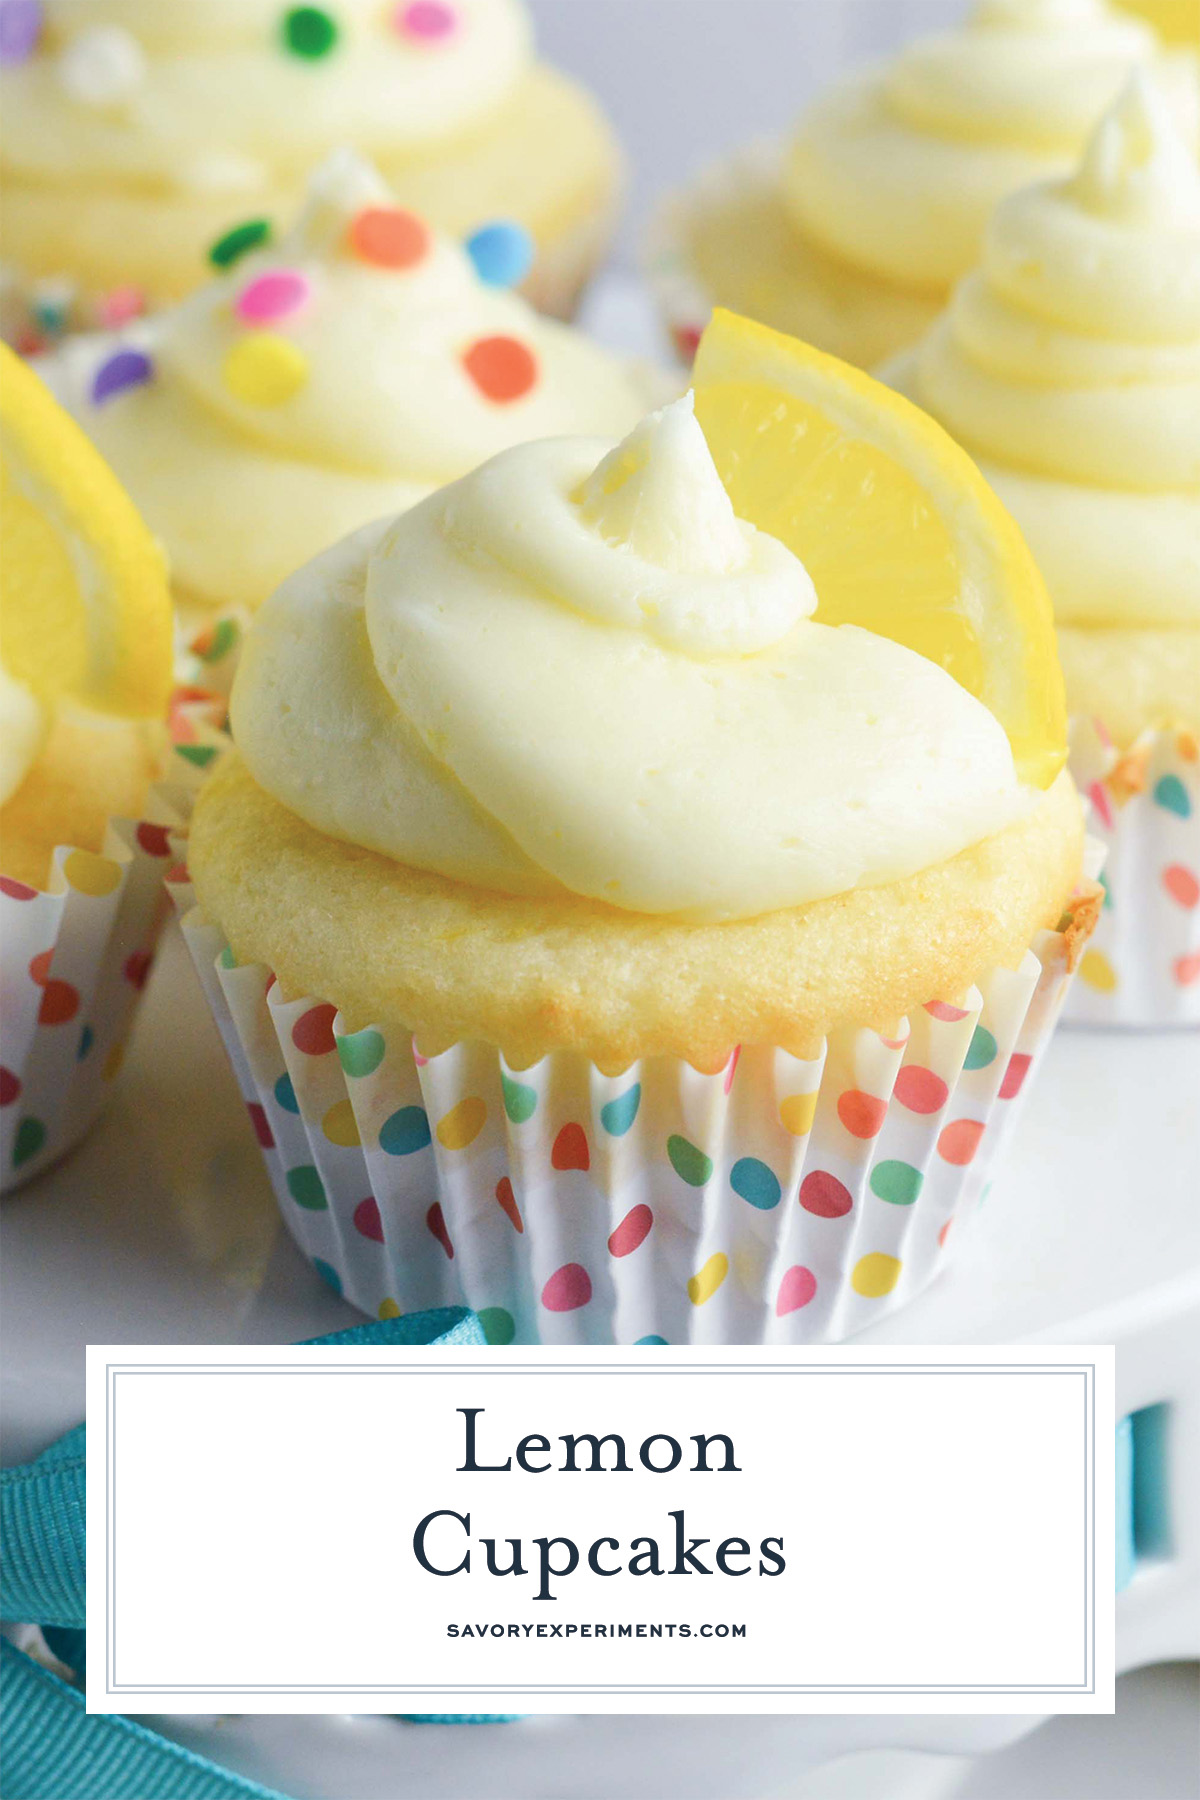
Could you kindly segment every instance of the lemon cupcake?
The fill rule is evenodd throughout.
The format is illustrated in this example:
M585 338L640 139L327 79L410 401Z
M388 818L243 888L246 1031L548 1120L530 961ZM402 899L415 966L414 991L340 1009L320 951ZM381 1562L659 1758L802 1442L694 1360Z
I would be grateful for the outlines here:
M150 783L162 764L171 673L171 616L163 560L128 499L94 449L27 367L0 345L0 606L0 990L5 1026L0 1073L0 1187L25 1179L73 1144L98 1112L109 1089L153 950L169 847L163 827L142 822Z
M1073 770L1092 802L1096 833L1108 842L1106 908L1071 1002L1076 1016L1127 1023L1200 1022L1200 171L1161 96L1147 80L1137 78L1099 126L1077 171L1065 181L1033 188L1002 203L989 227L982 267L968 278L922 345L890 367L889 376L957 436L1020 524L1052 592L1071 715Z
M694 190L673 199L652 233L650 272L678 349L689 356L713 303L737 309L867 368L912 342L945 303L952 284L974 264L987 218L1000 198L1021 186L1068 171L1095 122L1134 66L1158 57L1157 39L1150 27L1101 0L977 0L960 27L917 40L889 61L845 76L807 110L785 148L762 146L713 168ZM1183 62L1169 74L1182 115L1197 130L1196 68Z
M916 1293L939 1269L952 1221L976 1202L1052 1022L1095 898L1081 882L1081 806L1066 773L1061 687L1046 596L1019 536L964 456L928 420L865 377L750 323L719 314L699 353L696 394L648 418L623 441L559 438L509 450L392 523L366 527L290 578L254 620L233 694L234 750L200 792L188 849L196 906L184 924L293 1232L328 1280L380 1317L465 1296L494 1340L793 1341L844 1336Z
M512 443L567 431L622 434L646 409L649 376L572 329L541 317L504 284L520 267L527 242L514 226L497 226L470 250L435 234L417 215L397 206L378 174L350 152L338 152L316 174L297 224L279 243L246 248L191 298L118 336L72 337L36 365L108 459L168 552L179 613L189 638L198 632L204 684L226 687L244 618L296 567L367 520L396 512Z
M5 0L2 34L4 127L0 169L10 325L31 297L35 336L65 324L108 325L186 294L203 278L210 246L218 257L230 228L247 219L268 225L295 209L308 170L331 149L351 144L378 162L402 203L453 236L464 236L488 219L511 218L531 234L538 248L526 290L539 307L566 316L608 241L620 179L620 161L610 128L589 95L535 58L530 21L521 0L332 0L320 7L269 0Z

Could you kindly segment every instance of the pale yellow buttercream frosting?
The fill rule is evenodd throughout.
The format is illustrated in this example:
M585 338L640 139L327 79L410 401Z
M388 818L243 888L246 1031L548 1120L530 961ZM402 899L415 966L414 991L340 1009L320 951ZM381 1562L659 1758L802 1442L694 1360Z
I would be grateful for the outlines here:
M122 346L109 339L73 339L37 366L96 442L166 546L180 597L209 606L256 606L292 570L363 522L401 509L510 444L561 432L623 433L645 406L644 380L632 367L572 329L541 318L517 295L482 281L464 249L411 219L412 260L384 267L356 250L356 222L377 209L393 209L390 192L372 168L349 152L339 152L318 170L296 227L276 245L251 253L179 306L129 330L122 343L147 357L149 378L108 393L98 373ZM278 318L258 318L255 303L280 277L297 300Z
M262 609L246 644L231 703L234 737L254 781L305 822L328 836L483 889L536 897L573 893L629 911L704 921L743 918L915 874L1021 818L1036 799L1020 786L1005 733L990 712L931 661L857 626L825 627L809 617L818 600L805 568L782 544L736 519L687 397L641 424L624 442L560 438L512 449L385 526L371 526L297 573Z
M1032 188L1003 202L989 227L982 266L961 284L950 307L916 351L894 363L887 375L959 437L1020 524L1049 584L1058 622L1069 627L1200 627L1200 172L1164 101L1151 83L1138 77L1099 125L1076 172L1064 181Z

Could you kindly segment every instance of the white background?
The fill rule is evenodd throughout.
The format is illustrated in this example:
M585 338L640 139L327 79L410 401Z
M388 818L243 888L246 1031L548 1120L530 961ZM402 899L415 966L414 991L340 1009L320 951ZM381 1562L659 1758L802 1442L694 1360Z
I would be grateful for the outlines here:
M1110 1711L1112 1671L1112 1462L1106 1425L1096 1489L1100 1605L1095 1692L1028 1693L1044 1683L1069 1690L1085 1683L1088 1417L1081 1375L1045 1364L1099 1362L1095 1417L1111 1418L1112 1350L989 1348L968 1355L995 1368L962 1373L962 1352L948 1349L684 1352L584 1349L555 1354L569 1369L557 1374L519 1348L399 1350L289 1348L260 1353L278 1372L252 1368L245 1350L89 1348L89 1568L110 1573L89 1583L89 1709L130 1711L165 1700L172 1710L393 1710L452 1711L711 1711L838 1711L928 1710L935 1689L936 1711ZM783 1576L598 1577L584 1566L539 1603L533 1579L492 1578L477 1546L470 1571L444 1580L422 1570L412 1553L412 1531L429 1510L471 1512L473 1538L544 1536L658 1538L671 1565L672 1509L685 1509L689 1537L784 1538ZM526 1433L621 1432L632 1473L462 1473L462 1406L480 1406L480 1460L503 1462ZM446 1622L747 1622L745 1639L447 1639ZM684 1445L694 1432L728 1432L743 1472L650 1474L636 1458L641 1439L667 1430ZM466 1546L456 1525L437 1537L449 1565ZM106 1511L105 1418L111 1436Z

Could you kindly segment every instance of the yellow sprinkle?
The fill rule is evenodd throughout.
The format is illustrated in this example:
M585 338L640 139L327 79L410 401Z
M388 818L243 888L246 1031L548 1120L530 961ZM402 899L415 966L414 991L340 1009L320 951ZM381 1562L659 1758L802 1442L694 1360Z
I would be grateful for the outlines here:
M1090 949L1082 956L1078 972L1080 980L1096 991L1103 993L1111 993L1118 986L1118 978L1108 958L1100 950Z
M463 1149L476 1139L486 1123L487 1111L485 1102L477 1096L469 1096L460 1101L441 1119L436 1128L437 1138L444 1148L454 1151Z
M902 1267L901 1259L882 1253L869 1253L857 1261L851 1276L851 1285L858 1294L868 1298L880 1298L891 1292L898 1282Z
M786 1130L797 1137L806 1135L811 1129L818 1101L818 1092L791 1095L782 1101L779 1109L781 1122Z
M236 398L252 405L263 406L281 405L291 398L307 381L309 367L308 358L295 344L273 332L250 332L238 340L225 357L223 373L226 386Z
M70 886L77 891L93 897L103 897L113 892L121 881L121 866L108 858L81 850L71 851L64 861L63 872Z
M322 1122L323 1133L329 1142L341 1147L354 1147L360 1143L360 1136L351 1101L347 1097L335 1103L326 1113Z
M729 1264L727 1255L721 1251L710 1256L699 1272L688 1281L687 1290L689 1298L696 1307L707 1302L723 1283L728 1272Z

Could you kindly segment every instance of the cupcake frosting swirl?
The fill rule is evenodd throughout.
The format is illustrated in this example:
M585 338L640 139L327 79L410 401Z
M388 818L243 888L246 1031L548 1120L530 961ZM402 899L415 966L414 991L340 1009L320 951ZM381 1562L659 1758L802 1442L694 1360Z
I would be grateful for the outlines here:
M1060 620L1083 623L1172 624L1200 621L1200 170L1156 87L1139 76L1099 124L1076 172L1063 182L1031 188L1004 201L989 225L981 268L960 284L950 308L916 352L900 364L900 384L970 449L1022 524L1047 576Z
M467 252L396 207L379 176L350 152L338 152L319 170L296 228L279 243L239 257L233 268L174 309L132 329L123 341L72 340L38 367L108 458L169 550L174 578L182 594L209 604L258 604L290 570L368 518L394 512L516 441L586 427L602 431L625 431L642 410L641 380L630 367L580 334L536 315L520 297L482 279Z
M1134 67L1156 58L1157 42L1151 29L1101 0L978 0L962 27L915 41L888 64L848 78L816 103L801 122L786 165L783 194L797 222L836 255L881 277L924 291L942 290L972 265L987 217L999 199L1019 187L1067 171L1097 119ZM1166 76L1189 131L1196 132L1198 107L1195 68L1182 59Z
M536 896L571 893L632 911L706 920L746 917L918 872L1004 826L1029 804L999 722L938 667L892 641L852 626L826 627L810 617L818 601L804 566L780 543L736 519L687 397L646 421L621 443L563 438L511 449L386 527L372 526L300 571L264 606L247 641L231 704L235 741L258 783L323 833L483 888Z

